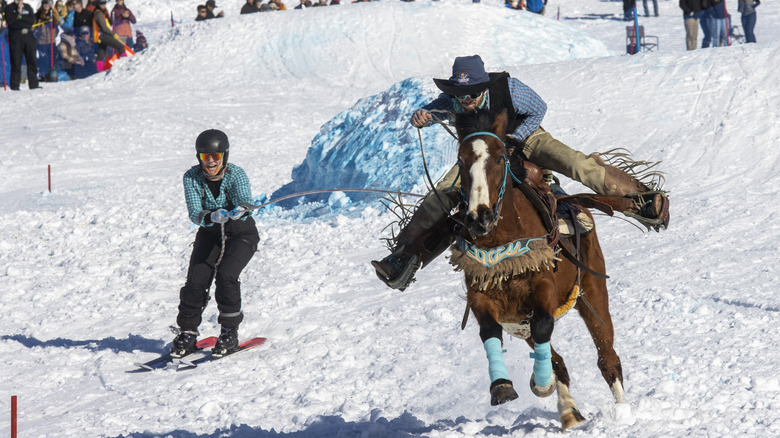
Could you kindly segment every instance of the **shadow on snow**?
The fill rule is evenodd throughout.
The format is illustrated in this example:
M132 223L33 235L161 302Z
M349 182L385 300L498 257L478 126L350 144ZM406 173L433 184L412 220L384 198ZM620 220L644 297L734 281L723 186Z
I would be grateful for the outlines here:
M98 351L109 350L115 353L125 352L129 353L138 352L158 353L163 350L166 342L156 339L150 339L135 335L129 334L127 339L119 339L112 337L96 340L75 340L59 338L46 341L41 341L35 338L22 335L6 335L0 336L0 341L4 341L9 340L18 342L28 348L39 347L46 348L50 347L67 348L84 348L93 352Z
M363 437L408 438L426 436L434 431L441 432L455 431L465 435L472 435L474 421L461 416L454 420L441 420L429 425L405 411L400 417L391 420L381 417L371 421L357 422L348 422L338 416L323 416L302 430L290 432L279 432L252 427L245 424L224 429L218 429L211 433L199 434L181 429L163 433L139 432L126 435L120 435L113 438L249 438L294 438ZM557 433L561 430L553 424L558 420L556 414L537 409L532 409L521 414L511 428L495 425L485 425L477 434L481 435L510 436L518 433L525 434L544 429L551 433ZM471 425L468 431L462 430L465 425ZM542 420L545 425L536 420Z

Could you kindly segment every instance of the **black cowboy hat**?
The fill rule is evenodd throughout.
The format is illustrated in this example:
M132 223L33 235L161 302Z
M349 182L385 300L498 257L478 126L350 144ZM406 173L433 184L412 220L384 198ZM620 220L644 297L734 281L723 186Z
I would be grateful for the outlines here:
M485 70L483 61L479 55L472 55L474 56L457 57L454 62L452 68L452 76L448 79L433 79L436 85L443 93L454 96L461 96L482 93L500 77L499 74L492 78Z

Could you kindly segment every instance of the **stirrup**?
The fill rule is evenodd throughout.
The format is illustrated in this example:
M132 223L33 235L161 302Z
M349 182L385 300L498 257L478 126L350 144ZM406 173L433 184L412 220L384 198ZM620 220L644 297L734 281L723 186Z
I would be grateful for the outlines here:
M635 219L650 230L651 228L658 232L662 229L667 229L669 222L669 201L664 192L660 191L648 191L648 192L628 194L627 196L633 199L635 204L635 209L623 211L625 215ZM652 198L660 194L661 205L658 209L657 215L653 214L654 217L650 217L649 207L654 200L647 198Z
M415 254L408 258L407 263L403 266L398 274L393 278L388 278L384 269L382 266L380 261L372 261L371 263L376 271L377 277L392 289L396 289L400 291L404 291L414 279L414 275L421 266L421 260L419 255Z

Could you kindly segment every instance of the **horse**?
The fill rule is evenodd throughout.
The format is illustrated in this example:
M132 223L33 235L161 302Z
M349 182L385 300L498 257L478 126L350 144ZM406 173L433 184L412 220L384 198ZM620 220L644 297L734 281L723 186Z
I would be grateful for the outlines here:
M450 262L463 271L467 289L467 305L464 326L470 309L479 326L479 333L488 358L488 369L491 380L491 405L499 405L518 398L503 358L503 331L525 340L534 351L531 355L534 361L530 384L532 392L539 397L547 397L557 390L559 415L563 431L585 421L570 392L570 378L563 359L550 343L556 319L573 307L584 321L598 352L597 366L618 403L624 402L623 376L620 359L613 348L614 333L608 302L605 262L595 229L568 239L549 230L532 199L536 191L520 190L514 186L505 143L506 111L497 115L481 110L477 112L457 115L455 125L459 143L458 160L462 202ZM581 209L592 222L592 214L585 208ZM517 182L528 186L532 184L527 180ZM563 251L567 257L559 257Z

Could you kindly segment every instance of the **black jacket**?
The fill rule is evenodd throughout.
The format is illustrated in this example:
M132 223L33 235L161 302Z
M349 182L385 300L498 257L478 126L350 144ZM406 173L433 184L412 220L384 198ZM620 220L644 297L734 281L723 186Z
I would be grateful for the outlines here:
M8 5L5 10L5 17L10 34L20 34L24 28L30 31L35 23L35 13L31 6L23 2L23 7L21 11L19 9L18 4L14 2Z
M86 26L87 27L91 27L92 17L92 13L85 9L81 9L83 10L79 13L74 12L73 27L75 29Z

